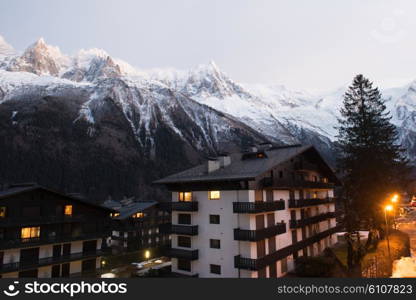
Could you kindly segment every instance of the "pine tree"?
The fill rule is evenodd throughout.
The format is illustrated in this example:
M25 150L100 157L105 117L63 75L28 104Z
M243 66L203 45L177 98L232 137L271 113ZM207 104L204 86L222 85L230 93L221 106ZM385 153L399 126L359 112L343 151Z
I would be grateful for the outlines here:
M366 247L372 242L374 233L380 232L383 222L383 207L389 194L398 190L402 179L406 177L408 171L407 162L403 157L403 151L397 143L397 135L395 126L390 123L391 118L380 93L378 89L373 87L370 81L360 74L355 77L352 84L344 95L343 105L338 129L338 143L339 149L338 166L342 174L344 186L345 223L347 232L351 234L359 230L364 226L368 228L371 234ZM353 245L350 239L348 258L348 263L350 268L359 263L364 251L359 243Z

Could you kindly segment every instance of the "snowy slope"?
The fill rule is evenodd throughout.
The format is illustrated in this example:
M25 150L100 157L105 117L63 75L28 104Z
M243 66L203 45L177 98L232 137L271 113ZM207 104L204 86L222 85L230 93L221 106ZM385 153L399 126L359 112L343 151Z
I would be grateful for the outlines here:
M110 97L120 108L140 144L144 147L151 149L155 143L154 136L160 121L167 125L182 139L187 139L199 149L207 146L211 151L219 142L216 137L224 132L232 132L231 125L215 125L214 118L209 121L212 125L209 130L202 125L201 111L211 108L218 117L221 113L233 124L241 123L246 127L273 142L287 144L312 142L323 151L330 151L336 134L337 117L347 85L325 95L316 95L301 91L290 90L281 85L241 84L232 80L213 62L184 71L171 69L163 70L139 70L99 49L82 50L71 56L62 54L58 47L50 46L42 38L27 48L21 55L17 55L13 48L0 37L0 70L0 102L32 95L67 95L73 93L81 93L88 96L80 109L76 120L85 120L92 124L89 133L93 135L96 118L93 114L99 114L99 109L106 98ZM413 140L416 128L415 119L416 82L403 87L382 90L388 107L392 112L394 124L398 127L401 141L410 147L409 156L416 156L416 146ZM194 140L174 123L174 114L178 109L191 118L205 140Z

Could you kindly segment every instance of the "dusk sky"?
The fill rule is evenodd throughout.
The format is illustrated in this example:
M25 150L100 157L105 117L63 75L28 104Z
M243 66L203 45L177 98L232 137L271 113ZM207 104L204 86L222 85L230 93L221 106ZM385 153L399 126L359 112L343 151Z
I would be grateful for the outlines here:
M330 90L349 83L355 74L362 73L383 87L398 86L416 78L416 40L413 35L416 31L416 1L353 0L345 1L321 0L270 1L236 0L155 0L149 1L127 0L74 0L68 1L46 0L31 1L15 0L1 0L0 5L0 33L16 50L21 51L40 37L44 37L47 43L58 46L65 54L73 54L81 48L103 48L112 56L121 59L140 69L171 67L185 69L214 60L221 69L236 81L246 83L284 84L291 88L315 91Z

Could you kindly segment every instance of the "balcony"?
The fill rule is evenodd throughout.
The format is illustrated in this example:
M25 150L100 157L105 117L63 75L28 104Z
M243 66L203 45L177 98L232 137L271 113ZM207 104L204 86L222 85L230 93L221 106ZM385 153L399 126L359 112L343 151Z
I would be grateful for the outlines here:
M336 198L332 198L328 197L329 198L320 199L316 198L308 199L290 199L289 202L289 208L299 208L309 206L319 205L323 204L334 203L335 199Z
M187 202L183 201L177 202L171 202L171 210L174 211L187 211L191 212L198 211L198 202L196 201L189 201Z
M171 248L167 250L167 256L180 259L195 260L197 260L199 256L198 253L200 252L197 250L189 250L181 249Z
M274 226L265 228L264 229L254 230L247 230L236 228L238 229L234 229L234 238L235 240L244 241L257 241L272 237L286 232L286 224L284 223L279 223Z
M312 224L316 223L332 218L336 218L337 214L338 213L332 212L327 212L329 213L325 213L310 217L298 220L290 220L290 228L292 229L299 228Z
M281 200L277 201L269 202L233 202L233 212L236 213L247 213L252 214L266 212L281 210L285 210L285 201Z
M277 188L277 189L284 188L307 188L326 189L330 189L334 188L334 184L322 181L311 181L298 179L288 180L289 179L284 180L276 178L269 177L265 177L260 181L258 185L258 189Z
M20 262L8 263L0 265L0 273L4 273L11 272L27 270L44 266L55 264L59 264L68 262L72 261L88 259L101 256L109 253L108 252L101 250L94 251L85 253L82 252L78 253L73 253L69 255L65 255L56 257L40 258L42 259L35 260L28 262Z
M16 217L12 216L3 218L0 218L0 226L3 227L18 226L41 225L63 223L84 222L88 219L84 216L55 216L50 216L28 217ZM91 219L88 220L91 221Z
M198 225L179 225L165 224L161 224L163 225L159 226L159 230L161 233L168 234L191 235L194 236L194 235L198 235Z
M284 258L298 251L303 249L308 246L321 240L324 238L341 230L341 226L337 226L330 229L317 234L311 237L286 247L279 250L273 253L267 255L261 258L256 259L252 258L245 258L238 255L234 257L234 262L235 268L250 270L259 270Z
M79 240L88 240L104 238L108 234L105 232L94 232L96 233L82 234L74 236L66 236L68 235L61 236L45 237L24 239L18 238L10 240L4 240L0 241L0 250L6 249L17 248L21 248L32 247L46 244L59 243L69 242Z

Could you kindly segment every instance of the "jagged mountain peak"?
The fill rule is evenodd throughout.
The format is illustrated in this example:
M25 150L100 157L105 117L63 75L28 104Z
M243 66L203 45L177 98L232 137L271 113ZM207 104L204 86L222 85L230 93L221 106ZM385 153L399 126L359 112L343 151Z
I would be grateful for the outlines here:
M4 38L4 37L0 35L0 57L3 56L11 56L15 54L15 51L13 47L8 43L7 42Z
M44 75L59 76L62 71L69 65L70 58L62 54L59 47L48 45L43 38L39 38L36 42L29 46L22 54L11 59L6 69L9 71L21 71L33 73L39 75Z

